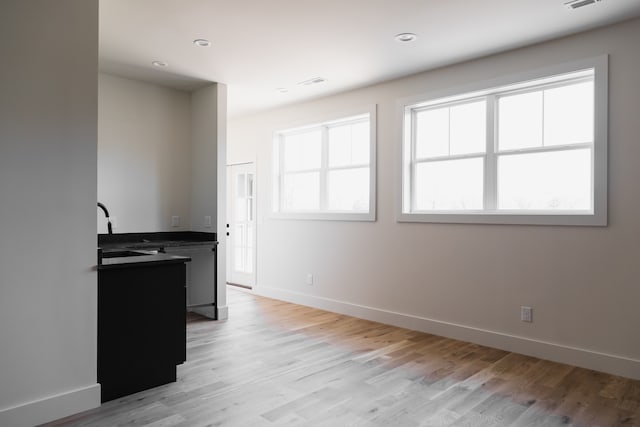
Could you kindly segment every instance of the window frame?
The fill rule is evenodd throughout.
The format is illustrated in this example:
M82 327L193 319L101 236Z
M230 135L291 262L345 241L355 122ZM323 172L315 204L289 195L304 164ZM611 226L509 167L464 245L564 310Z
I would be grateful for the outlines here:
M396 218L399 222L461 223L495 224L607 226L607 181L608 55L598 56L502 77L491 80L399 99L397 103L397 126L400 137L399 152L401 164L396 205ZM583 211L487 210L487 206L497 208L497 187L497 163L500 156L582 148L591 147L591 143L529 148L499 151L496 146L497 118L495 114L499 97L514 93L539 90L541 86L559 83L563 75L593 70L594 94L594 136L592 148L592 184L593 210ZM486 112L487 150L484 154L484 190L483 199L485 208L481 210L447 211L413 211L415 192L411 190L415 177L415 121L410 118L418 110L470 102L474 99L487 98ZM447 156L441 159L478 157L478 153L456 156ZM490 185L494 190L486 191Z
M308 121L304 124L299 124L279 127L280 129L273 132L273 143L272 202L271 217L277 219L322 220L353 221L376 221L376 158L377 144L376 132L377 128L376 114L377 104L365 107L352 110L329 116L323 120L312 122ZM369 164L357 164L329 167L328 139L329 127L351 123L358 123L364 116L368 116L369 122ZM342 211L326 209L328 201L328 176L331 171L359 169L369 167L369 203L367 211ZM283 136L304 132L316 128L321 128L321 151L320 168L288 172L284 171L284 152L282 140ZM303 210L299 211L283 210L283 201L280 195L286 175L290 174L318 172L319 176L320 206L318 210Z

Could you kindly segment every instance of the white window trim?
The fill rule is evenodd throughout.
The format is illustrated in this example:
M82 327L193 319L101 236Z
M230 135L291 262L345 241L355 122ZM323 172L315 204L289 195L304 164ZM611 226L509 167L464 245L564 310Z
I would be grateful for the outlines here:
M321 120L288 126L281 126L274 132L272 149L273 157L272 165L273 169L271 186L272 194L271 201L272 205L270 217L274 219L315 220L344 221L376 221L376 179L377 123L376 113L377 105L373 104L366 107L344 111L339 114L333 114ZM279 141L279 134L293 132L319 126L330 125L334 122L339 122L354 117L365 115L369 115L370 146L369 169L369 207L368 212L326 211L302 211L298 212L286 211L281 211L279 192L282 184L279 165L282 161L282 152ZM360 165L350 165L343 167L334 167L329 170L356 168ZM321 192L324 191L325 181L321 176ZM321 172L325 172L330 169L325 165L321 165ZM324 162L328 156L323 155Z
M399 99L397 103L397 111L396 124L399 137L399 156L401 168L398 179L399 185L396 198L396 218L398 222L459 223L498 224L607 226L607 172L608 118L608 55L580 60L467 85ZM411 132L411 121L404 120L408 108L480 96L492 91L496 88L513 85L513 91L532 81L593 68L594 72L594 118L593 167L593 212L586 213L537 211L438 211L431 213L413 213L409 211L411 193L410 186L410 174L411 154L406 146L405 139ZM485 174L485 182L497 179L493 174ZM493 107L488 105L488 111L493 111ZM487 157L494 157L487 152Z

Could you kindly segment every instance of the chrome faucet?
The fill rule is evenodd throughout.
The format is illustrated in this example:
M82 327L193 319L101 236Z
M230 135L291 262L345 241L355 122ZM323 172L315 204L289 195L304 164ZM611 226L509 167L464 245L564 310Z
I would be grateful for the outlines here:
M107 220L107 224L108 234L113 234L112 225L109 218L109 213L105 205L99 202L97 202L97 206L101 208L103 211Z

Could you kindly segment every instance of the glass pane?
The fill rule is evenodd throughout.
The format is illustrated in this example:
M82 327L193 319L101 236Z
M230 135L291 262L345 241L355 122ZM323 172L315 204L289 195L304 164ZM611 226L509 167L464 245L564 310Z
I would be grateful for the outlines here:
M368 121L352 125L352 164L370 164L370 122Z
M588 210L592 209L591 196L591 149L586 149L565 151L501 156L498 160L498 209L533 210Z
M359 168L355 169L351 169L331 171L328 172L328 209L338 211L362 211L367 212L369 209L369 168Z
M449 154L449 107L445 108L435 109L416 112L415 116L416 154L416 158L424 158L441 156L445 156Z
M369 148L370 144L369 137L369 122L352 124L330 127L328 131L329 147L329 166L334 167L345 166L369 163Z
M594 114L594 91L593 82L585 82L547 90L544 93L544 146L550 146L589 142L593 142Z
M247 238L246 243L247 247L252 248L255 246L254 243L254 236L255 230L253 226L248 226L247 229Z
M483 158L473 158L469 159L450 160L422 163L416 164L415 197L415 210L474 210L483 208L483 175L484 171Z
M245 270L244 266L244 262L243 255L244 251L243 248L235 248L234 251L234 269L239 272L243 272Z
M316 169L320 167L321 151L321 131L319 129L297 134L284 137L284 167L285 171L294 171Z
M237 224L235 227L233 239L234 246L239 247L245 246L245 242L246 238L245 233L245 228L244 224Z
M329 165L333 167L347 165L351 164L352 141L351 128L350 126L335 126L328 129L329 146Z
M245 273L249 274L253 273L253 253L252 249L248 248L245 251L246 258Z
M247 221L247 217L246 200L248 199L242 198L237 198L235 201L235 207L234 212L235 218L234 218L236 222L243 222Z
M247 176L247 188L248 192L247 196L249 197L253 197L253 178L254 178L252 173L248 173Z
M284 210L292 211L305 210L319 210L319 199L320 189L318 172L310 172L308 173L302 173L288 174L284 176L283 201L283 206Z
M237 177L236 187L236 191L237 197L245 197L245 187L246 189L245 182L245 174L238 174Z
M453 155L477 153L482 153L486 151L486 103L483 99L482 101L453 106L450 110L450 154Z
M507 150L518 149L542 146L542 116L543 112L542 103L542 91L507 96L499 98L498 131L499 150Z

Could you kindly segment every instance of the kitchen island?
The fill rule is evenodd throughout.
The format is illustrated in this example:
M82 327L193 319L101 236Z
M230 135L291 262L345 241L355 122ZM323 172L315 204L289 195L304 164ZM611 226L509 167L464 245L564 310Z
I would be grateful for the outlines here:
M186 361L186 320L185 305L186 263L191 261L189 257L130 251L103 252L98 268L98 357L97 378L101 386L101 401L103 402L168 383L176 380L176 366Z

